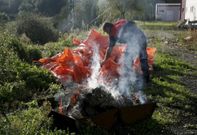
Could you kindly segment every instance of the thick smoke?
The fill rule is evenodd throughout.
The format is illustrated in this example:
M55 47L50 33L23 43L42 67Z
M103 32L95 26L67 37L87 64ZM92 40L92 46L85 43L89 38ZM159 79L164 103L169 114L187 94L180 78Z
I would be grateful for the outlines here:
M146 40L144 36L142 36L142 34L140 30L136 29L136 27L134 27L133 31L134 33L129 32L125 34L126 33L123 34L121 30L119 34L124 35L124 39L126 39L127 43L127 47L124 54L120 60L119 59L119 64L121 65L118 71L119 71L120 77L118 78L113 78L115 79L111 82L107 82L106 79L99 76L100 72L100 58L98 45L93 44L94 48L93 49L93 54L91 66L92 72L92 74L88 80L87 85L88 87L93 89L99 87L103 87L106 91L110 92L115 99L118 99L123 96L125 97L132 98L133 93L134 94L139 97L141 103L145 103L145 96L143 96L143 91L142 93L143 87L143 79L142 74L137 72L132 67L133 63L138 56L139 58L140 51L142 48L142 44L147 41Z
M101 87L108 92L112 94L111 95L116 99L117 99L122 96L121 95L121 94L117 88L117 81L119 80L115 79L111 82L107 82L106 78L102 78L102 76L100 76L100 71L101 67L100 63L101 59L100 61L99 46L97 44L93 43L92 43L94 47L93 49L93 53L91 67L91 75L88 79L87 82L87 86L92 89L94 89L98 87Z
M145 37L140 30L133 25L133 27L129 28L128 27L128 32L124 33L121 31L119 32L119 36L122 35L124 36L121 38L125 39L127 46L124 54L122 57L119 62L121 66L120 65L119 72L120 76L119 80L118 89L120 92L122 94L126 96L130 96L131 94L132 93L143 90L143 83L144 83L142 78L143 78L141 73L136 72L132 66L136 58L139 57L140 51L141 51L143 46L146 42L146 38Z

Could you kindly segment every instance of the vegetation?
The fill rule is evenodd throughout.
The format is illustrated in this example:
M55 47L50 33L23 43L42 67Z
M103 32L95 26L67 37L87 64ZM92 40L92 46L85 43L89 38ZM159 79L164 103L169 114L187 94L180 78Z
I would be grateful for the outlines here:
M44 22L44 20L40 18L33 14L27 14L27 15L20 17L19 17L17 26L16 31L17 29L17 34L21 35L24 34L30 39L33 43L44 44L51 41L57 41L58 37L58 33L54 29L47 21L46 19Z
M55 80L55 78L47 71L36 66L32 61L42 57L42 53L38 50L37 46L28 45L23 43L15 37L11 36L6 33L1 32L0 41L0 78L1 76L0 85L0 130L0 134L34 134L38 132L40 134L53 134L51 133L62 134L66 132L62 131L50 131L50 120L47 116L50 110L50 107L48 103L42 106L43 107L38 106L38 100L47 98L54 95L61 87Z
M194 92L196 88L195 82L196 71L195 62L190 64L188 62L187 57L180 57L176 50L172 51L174 49L188 53L196 54L196 42L194 38L190 41L185 41L184 37L189 35L195 36L196 32L194 31L176 30L175 24L158 22L137 22L139 26L145 30L149 39L149 46L153 46L157 48L157 52L154 69L151 82L145 91L149 99L157 102L158 107L154 113L151 119L136 124L126 129L116 129L116 132L123 132L122 130L135 134L178 134L182 131L184 134L191 133L195 133L196 129L196 115L195 115L197 96ZM0 71L1 80L0 81L0 99L2 116L0 120L0 134L7 134L64 134L70 131L51 130L51 120L46 116L50 109L50 104L46 101L42 106L38 106L38 101L44 97L49 97L54 95L61 87L48 72L36 66L32 62L33 59L37 59L41 57L48 57L62 51L64 47L68 46L72 47L72 43L70 41L71 36L67 36L67 39L61 38L57 43L48 43L43 46L34 45L20 40L13 36L11 36L6 33L2 33L0 37L1 44ZM108 131L101 129L84 128L81 132L83 134L95 134L95 132L102 132L104 135L115 131ZM161 34L158 24L166 32ZM173 38L174 34L177 38ZM194 49L191 49L191 44ZM169 43L165 44L167 40ZM159 33L163 36L157 34ZM187 79L192 79L187 81ZM193 83L189 81L194 81Z
M73 47L71 40L74 35L84 39L87 35L90 26L99 26L105 21L113 21L121 16L130 19L142 19L151 20L154 2L154 0L139 1L135 0L124 1L108 0L104 2L101 0L86 0L78 2L71 0L59 0L59 2L54 2L54 0L0 0L0 95L0 134L4 134L13 135L17 134L21 135L26 134L47 134L51 135L58 134L70 134L69 130L62 130L52 129L52 119L47 116L51 109L51 104L47 99L54 96L62 87L50 73L39 66L36 62L39 58L52 56L62 51L66 47ZM197 31L193 30L181 30L176 28L176 22L136 21L137 25L147 34L149 46L157 48L157 53L155 59L154 68L151 81L147 87L145 92L150 100L157 102L157 107L151 119L146 120L127 127L108 130L92 127L85 127L79 132L82 134L116 134L128 133L136 135L142 135L173 134L177 135L182 134L197 134L197 128L196 104L197 100L196 87L197 81L197 38ZM85 32L80 29L77 28L85 28ZM173 2L178 2L178 0L174 0ZM132 9L129 8L132 3ZM40 103L41 99L44 102ZM144 2L143 4L137 2Z

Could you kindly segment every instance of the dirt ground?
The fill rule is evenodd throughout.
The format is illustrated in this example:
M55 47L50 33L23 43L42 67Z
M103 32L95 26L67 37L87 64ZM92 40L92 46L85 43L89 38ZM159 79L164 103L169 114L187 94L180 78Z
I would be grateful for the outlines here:
M176 126L171 127L171 129L175 134L184 135L193 135L197 134L196 123L197 125L197 99L190 99L188 104L191 104L193 107L190 109L186 110L182 110L180 117L180 123ZM169 43L169 44L166 45L166 51L167 49L169 53L176 55L176 57L184 61L185 61L195 67L197 67L197 53L194 51L189 50L185 48L181 48L176 46L178 45ZM197 94L197 77L196 70L192 70L188 75L184 75L180 80L191 92Z
M155 40L155 37L160 38L160 50L162 53L166 53L177 58L178 59L183 61L187 63L193 67L195 67L194 69L190 71L187 75L183 75L180 79L180 83L182 83L186 88L190 90L192 94L197 94L197 53L196 49L192 50L188 49L189 43L187 41L183 42L179 42L177 37L173 33L167 32L161 32L157 33L152 33L148 36L150 41ZM196 135L197 133L197 98L192 98L194 99L190 99L186 100L185 106L187 104L191 106L187 109L180 109L183 104L179 103L173 104L169 107L173 108L176 108L180 110L179 118L179 122L169 126L166 126L166 131L170 131L170 134L179 135ZM197 48L197 43L195 47ZM166 134L166 133L167 132L163 133Z

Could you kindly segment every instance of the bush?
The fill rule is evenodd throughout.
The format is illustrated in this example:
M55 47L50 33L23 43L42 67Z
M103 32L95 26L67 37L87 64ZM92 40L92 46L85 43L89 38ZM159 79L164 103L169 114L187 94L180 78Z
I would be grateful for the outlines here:
M28 48L27 54L28 56L28 62L30 62L30 64L33 60L37 60L41 58L42 58L42 54L40 50L36 48Z
M38 91L42 91L46 90L50 87L50 83L55 82L55 81L52 75L47 72L48 71L35 67L37 66L27 67L29 66L23 67L22 66L18 69L20 72L20 74L19 74L22 80L25 80L27 87L28 88L35 91L36 92Z
M47 115L49 112L50 111L46 109L50 108L46 105L38 109L38 107L36 108L29 107L28 110L18 111L16 113L9 115L7 115L7 119L4 117L0 117L0 134L3 135L44 135L61 135L70 134L66 132L59 130L53 130L55 131L50 130L51 124L51 119L48 118Z
M54 29L50 23L45 20L40 17L32 15L26 16L28 15L23 15L25 16L19 17L17 27L17 34L19 34L20 35L25 33L28 38L30 38L33 43L44 44L51 41L57 41L58 37L58 32L54 30Z
M18 58L22 60L27 60L27 56L26 52L27 52L26 48L24 47L23 46L19 41L19 40L12 37L9 38L11 39L8 38L7 40L10 40L6 43L8 43L7 46L8 48L12 49L13 52L17 54Z
M53 76L48 72L47 71L32 65L26 62L30 62L33 59L38 59L41 55L41 54L38 49L31 48L25 47L14 37L10 36L6 34L1 34L0 37L0 78L1 76L0 83L0 104L2 105L5 103L11 103L15 101L27 101L31 100L32 97L38 93L49 91L50 91L51 84L54 84L55 80Z

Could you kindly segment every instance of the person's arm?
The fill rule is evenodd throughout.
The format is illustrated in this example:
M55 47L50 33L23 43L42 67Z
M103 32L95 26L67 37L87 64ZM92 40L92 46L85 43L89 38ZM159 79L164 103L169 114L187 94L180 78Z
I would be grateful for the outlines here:
M104 62L110 57L113 47L111 46L109 46L106 51L105 56L103 62Z

